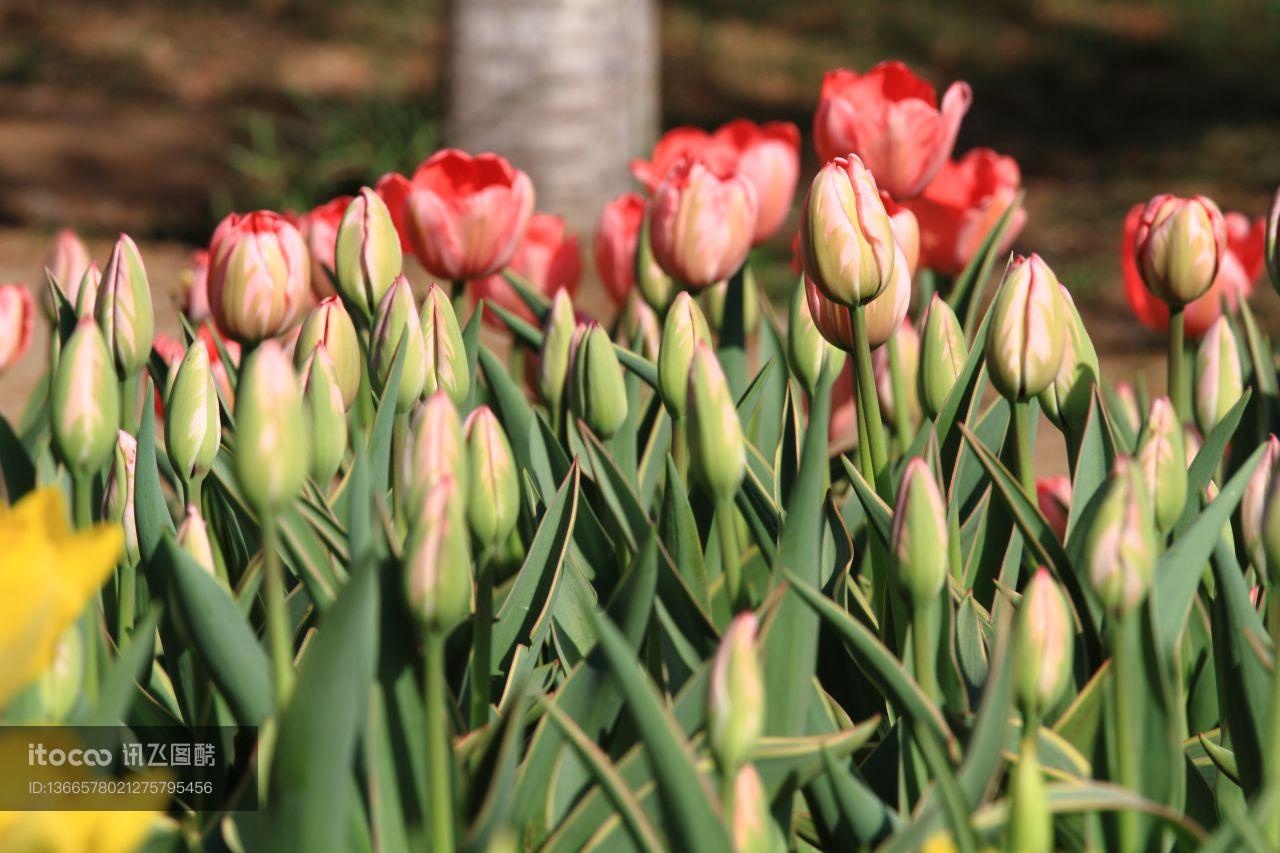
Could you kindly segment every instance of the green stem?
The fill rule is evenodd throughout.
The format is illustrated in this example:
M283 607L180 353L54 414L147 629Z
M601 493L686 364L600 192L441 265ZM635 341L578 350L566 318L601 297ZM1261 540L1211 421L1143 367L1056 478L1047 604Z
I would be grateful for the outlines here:
M866 413L859 397L857 379L855 373L851 369L850 373L851 397L855 412L857 437L858 441L859 466L864 479L874 488L876 479L874 463L871 455L870 442L867 432Z
M1014 425L1017 459L1017 473L1025 495L1034 505L1037 500L1033 459L1031 411L1030 401L1016 401L1014 405Z
M136 432L137 420L137 410L138 384L139 380L137 374L133 374L120 381L120 408L119 412L120 428L131 433Z
M1133 693L1142 680L1139 664L1138 630L1141 611L1137 608L1117 615L1112 631L1113 692L1115 721L1115 782L1135 793L1141 793L1141 753L1142 731ZM1121 810L1117 816L1119 850L1138 850L1143 848L1143 831L1141 815L1134 810Z
M428 768L428 827L434 851L452 851L454 847L454 824L452 784L452 757L446 702L444 636L428 631L425 645L425 670L424 705L426 720L426 756Z
M118 640L132 634L135 621L137 589L136 567L132 561L126 556L120 567L118 578L118 588L117 592L118 604Z
M99 668L102 657L99 612L101 607L100 594L94 594L87 603L81 618L82 631L84 635L85 662L84 667L85 677L84 692L94 702L98 696ZM84 530L94 525L92 506L93 479L91 475L75 474L72 482L74 523L77 529Z
M742 584L741 560L737 539L734 504L732 498L717 501L714 514L719 544L726 594L732 610L736 612L749 607Z
M925 695L933 702L941 703L941 692L937 679L938 638L940 632L941 598L938 597L925 603L914 605L911 617L911 634L912 656L915 677Z
M1048 810L1043 776L1038 760L1038 719L1029 714L1024 716L1023 731L1018 762L1012 771L1011 790L1012 804L1005 850L1038 853L1052 850L1052 819Z
M1171 402L1180 424L1185 424L1190 420L1184 374L1184 310L1180 307L1171 307L1170 311L1168 365L1167 363L1168 392Z
M78 475L73 475L72 488L73 492L73 519L77 529L87 529L94 524L92 505L93 477L89 475Z
M473 730L487 723L489 711L489 687L492 664L493 586L493 568L491 558L491 549L486 548L476 566L476 601L472 669L470 685L471 689L471 726Z
M273 667L277 714L286 706L293 686L293 651L292 632L288 617L283 570L280 558L277 526L274 517L267 516L263 520L262 528L265 590L268 644Z
M875 477L874 481L878 494L887 501L892 501L887 462L887 452L882 419L874 382L874 373L871 361L869 341L867 334L864 306L859 305L851 310L855 372L858 402L863 410L866 424L866 436Z
M906 380L901 357L898 337L895 335L887 342L893 407L892 413L897 441L901 452L905 452L911 444L912 438L911 417Z
M688 481L688 446L687 419L682 415L672 419L672 452L674 464L682 479L687 485Z
M1273 675L1269 725L1265 767L1267 778L1266 788L1273 791L1280 789L1280 666L1276 666ZM1273 642L1280 633L1280 590L1274 585L1267 591L1269 616L1269 627ZM1273 809L1264 828L1267 838L1273 849L1280 849L1280 810Z

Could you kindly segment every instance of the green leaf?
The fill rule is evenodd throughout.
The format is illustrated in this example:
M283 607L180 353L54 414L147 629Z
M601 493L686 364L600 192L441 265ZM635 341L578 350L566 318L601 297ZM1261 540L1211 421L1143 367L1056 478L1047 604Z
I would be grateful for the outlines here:
M1252 394L1252 388L1246 388L1243 395L1209 434L1188 469L1188 499L1182 514L1174 525L1173 536L1177 540L1196 519L1200 506L1199 496L1204 495L1209 483L1216 474L1227 447L1234 437Z
M133 631L120 647L103 680L97 703L87 721L88 725L102 726L121 725L127 720L130 707L142 689L137 682L149 673L155 648L155 631L163 609L158 605L152 607L135 625Z
M370 468L369 472L372 495L379 498L386 494L389 483L393 430L397 414L396 410L397 398L408 350L407 338L402 337L396 349L382 398L378 403L367 445L367 450Z
M157 451L155 439L154 406L143 405L139 430L135 479L135 515L140 551L145 565L150 563L151 558L165 533L174 533L175 529L163 492L157 466ZM151 400L154 396L153 386L149 377L145 384L143 400ZM154 585L157 579L149 572L148 576ZM163 589L162 582L154 588Z
M0 472L3 476L9 503L15 503L33 489L36 483L36 472L34 462L6 418L0 416Z
M984 238L977 251L955 281L947 298L948 303L964 318L964 328L966 333L972 330L977 309L983 301L979 289L988 279L998 253L1025 197L1025 191L1020 191Z
M847 456L842 455L840 460L853 487L855 493L861 503L871 528L886 548L890 547L893 518L893 511L876 493L873 487L866 482L865 478L850 461Z
M708 576L704 562L701 543L692 509L689 503L687 489L672 458L668 454L666 469L666 488L663 496L659 526L661 538L676 568L684 577L686 582L704 608L710 610Z

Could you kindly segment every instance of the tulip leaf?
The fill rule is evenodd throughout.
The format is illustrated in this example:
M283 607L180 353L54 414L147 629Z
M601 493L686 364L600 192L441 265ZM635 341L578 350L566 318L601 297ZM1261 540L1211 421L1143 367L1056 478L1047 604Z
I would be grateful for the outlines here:
M847 456L841 456L841 462L869 521L871 529L886 548L891 547L891 532L893 521L893 511L879 496L861 473L850 461Z
M608 450L593 433L580 422L580 431L586 453L586 472L599 490L617 531L621 533L629 549L635 551L644 532L651 523L627 479Z
M154 407L145 404L142 409L138 438L135 478L135 514L139 545L144 565L149 563L165 533L174 533L175 529L161 485L157 463L157 452L155 434ZM147 379L143 400L151 400L154 394L152 382ZM157 589L163 590L163 578L155 578L148 575Z
M149 610L135 625L133 630L120 645L117 654L104 678L96 705L85 721L88 725L101 726L123 725L127 720L130 708L142 689L138 682L150 676L152 659L155 651L155 633L163 608L159 604Z
M661 509L659 526L662 542L671 556L674 566L684 577L686 582L704 608L709 610L708 577L703 558L702 547L692 509L689 503L686 489L674 461L667 456L666 484Z
M1075 456L1073 464L1072 490L1065 538L1069 540L1072 532L1077 528L1081 514L1105 481L1112 466L1115 455L1115 448L1110 442L1110 434L1103 423L1102 404L1096 386L1090 396L1090 403L1079 438L1075 442Z
M35 487L36 475L35 464L6 418L0 416L0 471L3 475L7 498L10 503L15 503Z
M371 494L376 498L380 498L386 494L389 483L393 431L397 415L397 398L408 350L408 336L402 336L397 345L382 397L378 403L367 444L367 452L369 457Z
M901 819L847 767L837 761L825 748L822 755L826 780L830 783L830 789L842 822L839 826L833 827L829 837L823 838L824 845L829 849L837 849L844 839L851 837L862 845L875 845L902 828Z
M953 429L966 406L977 405L981 395L978 389L984 383L985 371L983 367L985 344L990 324L990 312L988 312L975 334L969 352L950 392L933 421L933 434L941 447L943 471L954 470L955 461L961 445L961 438ZM907 457L920 455L928 438L927 430L922 430Z
M1191 524L1196 521L1201 499L1219 467L1228 446L1234 437L1252 394L1252 388L1246 388L1243 395L1224 416L1205 439L1203 444L1188 468L1188 499L1181 515L1173 527L1174 539L1181 537Z
M527 307L539 322L545 321L546 315L550 310L551 300L545 295L530 281L509 267L502 269L502 275L510 287Z
M471 791L473 820L462 843L462 849L480 852L491 850L494 837L509 823L514 801L515 783L524 731L524 719L529 700L527 681L522 680L513 685L514 692L504 713L494 724L488 749L474 768L474 780L485 780L485 785L473 784Z

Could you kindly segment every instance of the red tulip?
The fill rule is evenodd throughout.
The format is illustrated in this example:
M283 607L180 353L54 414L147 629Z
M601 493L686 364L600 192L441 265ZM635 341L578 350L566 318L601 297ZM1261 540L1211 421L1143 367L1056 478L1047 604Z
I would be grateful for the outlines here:
M895 202L885 192L881 191L881 198L890 219L890 226L895 240L903 251L910 273L913 278L918 268L921 254L921 234L918 219L911 209Z
M315 208L300 218L299 229L306 242L312 260L311 285L317 298L322 299L336 294L333 280L335 265L335 247L338 226L353 197L345 195L335 198Z
M191 265L183 274L184 299L183 312L187 318L197 325L212 317L209 301L208 280L209 255L206 250L195 250L192 255Z
M558 216L536 212L531 217L527 229L508 266L511 271L521 276L548 298L563 289L572 297L576 291L582 274L581 254L576 236L566 233L564 220ZM475 299L495 304L535 325L537 320L526 304L511 287L500 272L471 282L470 286ZM500 329L506 325L494 314L486 311L485 320Z
M1243 214L1233 212L1223 215L1227 242L1226 251L1222 253L1218 271L1207 293L1187 305L1184 311L1186 336L1200 338L1221 314L1224 301L1228 310L1234 312L1240 301L1249 297L1262 271L1265 221L1261 219L1251 220ZM1143 325L1157 331L1167 330L1169 323L1169 307L1146 287L1139 271L1135 255L1135 244L1144 205L1138 204L1131 208L1126 217L1121 252L1121 265L1126 296L1135 315Z
M935 88L900 62L882 62L863 75L847 69L832 70L825 75L814 123L815 146L822 162L856 153L873 173L878 185L899 201L919 195L951 155L960 122L973 100L969 84L955 81L946 91L939 109Z
M757 201L755 189L747 179L736 172L719 170L714 163L687 158L675 165L656 189L649 210L650 243L656 260L663 270L686 286L701 288L727 278L742 266L750 249L756 223Z
M1072 485L1069 477L1059 475L1035 478L1038 506L1042 514L1049 523L1051 529L1060 541L1064 541L1069 516L1072 490Z
M305 243L299 231L280 214L269 211L257 211L247 214L229 214L216 228L210 243L209 295L211 312L219 328L240 342L256 342L279 334L289 328L313 300L309 285L310 263Z
M408 238L408 228L406 222L406 209L411 183L405 176L397 173L387 173L378 179L375 190L387 207L396 231L400 239L402 253L411 254L414 249Z
M445 149L429 157L413 174L403 212L403 226L419 260L430 275L453 281L472 280L495 274L509 263L528 224L534 205L534 187L525 173L512 167L504 158L494 154L471 155L455 149ZM388 183L393 199L398 189L394 181Z
M23 354L29 345L34 321L34 304L30 292L24 284L0 284L0 373L12 366Z
M756 189L758 208L753 244L758 244L774 234L781 226L791 208L799 173L799 130L794 124L787 122L772 122L759 126L743 118L729 122L716 131L714 140L728 145L735 153L738 170Z
M616 197L606 204L597 227L594 242L594 253L596 266L606 290L615 303L621 306L635 285L635 257L638 237L644 218L646 201L639 193L629 192Z
M655 145L650 160L635 157L630 164L630 171L651 195L674 166L686 158L700 159L710 164L718 171L725 172L733 170L738 159L738 151L725 140L699 128L687 127L677 127L664 134Z
M919 222L922 263L928 268L947 275L958 275L976 254L984 240L1019 192L1021 182L1020 169L1014 159L984 148L972 149L959 159L946 162L919 197L907 203ZM1025 209L1020 209L1015 215L999 254L1005 253L1025 224L1027 215Z

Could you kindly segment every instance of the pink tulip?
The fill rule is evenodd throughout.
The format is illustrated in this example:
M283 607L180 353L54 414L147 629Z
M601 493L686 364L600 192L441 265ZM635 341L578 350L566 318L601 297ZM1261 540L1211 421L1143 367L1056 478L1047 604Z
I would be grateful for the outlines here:
M815 146L819 157L823 162L855 152L875 175L878 184L899 202L919 195L950 156L961 121L973 98L969 84L957 81L948 88L939 107L935 89L899 61L881 63L863 75L847 69L832 70L825 75L814 121Z
M380 196L387 207L399 238L402 252L409 255L414 251L408 237L409 230L406 222L406 209L411 183L405 176L397 173L387 173L377 180L375 192Z
M90 263L90 257L86 246L72 228L62 228L57 233L47 249L44 260L44 266L52 275L72 306L76 305L79 286Z
M655 258L662 269L686 286L702 288L728 277L742 266L750 249L755 230L757 199L755 189L746 178L735 172L718 171L713 163L686 158L675 165L655 190L649 212L650 241Z
M187 318L198 325L211 317L208 287L209 256L207 250L196 250L192 255L191 265L183 274L184 299L183 312Z
M311 285L317 298L322 299L336 294L332 278L335 270L335 248L338 227L342 217L352 200L352 196L343 195L335 198L315 208L300 218L299 229L307 245L312 260Z
M799 172L799 130L794 124L787 122L772 122L759 126L743 118L729 122L716 131L713 139L726 144L735 151L738 170L756 189L758 208L753 243L758 245L778 231L790 210L795 193Z
M34 321L34 304L30 292L24 284L11 284L0 284L0 372L7 370L21 357L29 345Z
M278 335L288 329L313 300L310 290L310 261L305 243L299 231L280 214L269 211L257 211L247 214L229 214L216 228L210 243L209 295L211 312L220 330L240 342L255 342Z
M1217 205L1206 197L1180 198L1167 193L1152 198L1142 210L1135 234L1134 252L1138 270L1147 288L1162 301L1171 306L1184 306L1207 293L1216 279L1223 256L1227 249L1227 238L1224 219Z
M1062 542L1065 538L1071 502L1072 486L1070 479L1064 475L1037 477L1036 486L1038 507L1058 539Z
M616 304L622 305L635 285L635 257L639 234L644 219L646 202L639 193L629 192L619 196L607 203L603 211L595 234L594 251L596 267L607 292Z
M903 251L912 278L918 269L921 253L921 232L918 220L912 210L893 201L885 192L881 190L881 197L890 220L890 225L895 240Z
M566 290L571 298L576 292L582 273L581 254L576 236L566 233L564 220L558 216L536 212L530 219L527 230L508 266L511 271L525 279L548 299L560 290ZM474 299L495 304L535 325L537 321L530 309L499 272L470 283ZM497 328L507 328L495 313L485 312L485 320Z
M685 158L702 159L718 171L733 171L738 159L738 152L727 140L721 139L699 128L687 127L677 127L664 134L655 145L649 161L640 158L632 159L629 170L651 195L675 165Z

